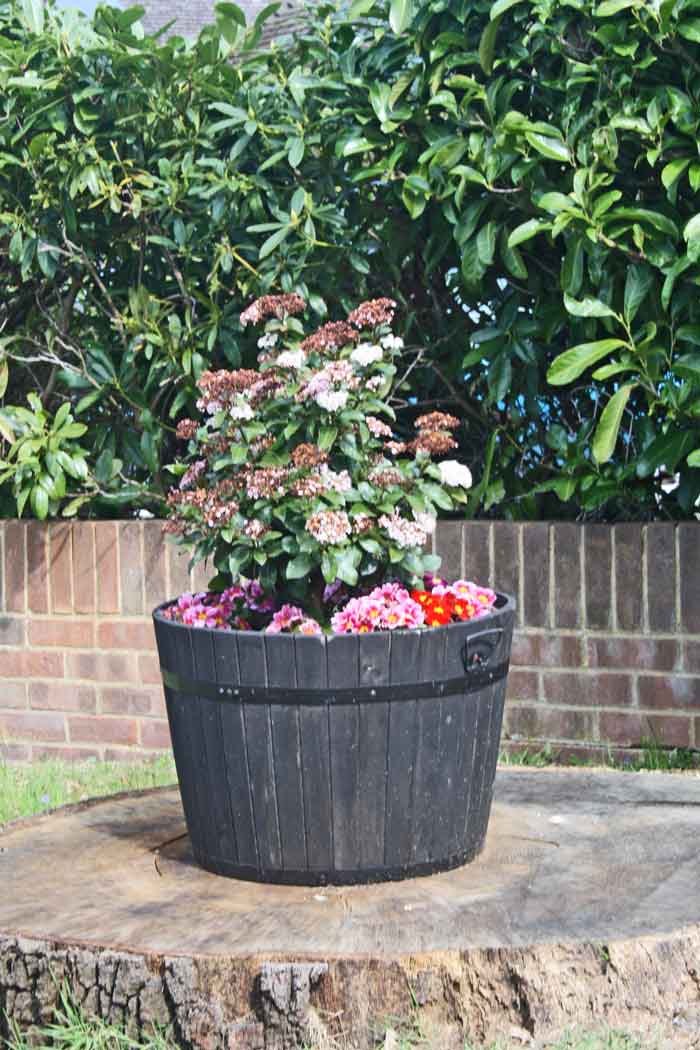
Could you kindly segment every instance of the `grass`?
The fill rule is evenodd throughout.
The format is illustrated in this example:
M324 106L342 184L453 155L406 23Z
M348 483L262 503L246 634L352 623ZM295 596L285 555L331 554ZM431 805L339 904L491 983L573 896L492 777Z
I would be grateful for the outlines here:
M44 1050L49 1047L53 1050L179 1050L170 1030L158 1028L144 1034L137 1040L127 1034L123 1027L103 1020L88 1018L74 1002L64 987L61 991L53 1023L33 1030L30 1037L20 1032L14 1024L10 1023L9 1037L5 1042L5 1050ZM526 1045L538 1050L655 1050L657 1043L649 1040L642 1042L632 1035L609 1029L592 1032L571 1031L558 1040L544 1044L525 1044L521 1041L499 1040L486 1046L464 1041L463 1050L515 1050ZM373 1043L372 1050L445 1050L442 1046L423 1038L418 1021L414 1023L398 1024L396 1028L384 1028ZM355 1050L355 1045L349 1040L324 1039L322 1044L309 1044L302 1050Z
M81 763L42 761L29 766L0 764L0 824L18 817L30 815L87 798L170 784L177 780L172 757L166 755L153 761L129 764L109 763L92 760ZM664 748L655 740L644 741L637 756L621 761L610 751L594 759L569 758L566 762L558 761L556 750L550 744L537 748L526 748L516 754L503 751L499 760L503 765L541 768L553 765L563 765L581 767L602 765L611 769L631 771L677 771L700 770L700 751L678 748Z
M21 1032L12 1021L9 1026L10 1033L6 1043L6 1050L44 1050L50 1046L53 1050L178 1050L169 1032L156 1027L137 1041L128 1035L122 1026L87 1017L79 1006L73 1002L65 986L61 991L53 1022L32 1032L31 1039Z
M0 762L0 824L19 817L32 815L55 807L93 797L175 783L176 777L173 759L168 755L145 763L124 764L93 761L70 763L55 761L41 761L30 766L8 765Z
M539 748L525 748L515 753L502 751L499 756L499 763L508 766L525 766L541 768L554 765L576 767L604 767L614 770L637 772L644 771L653 771L664 772L700 770L700 750L694 749L664 747L656 740L643 740L637 754L623 759L617 757L612 750L604 751L592 758L571 756L564 759L559 758L553 745L547 744Z

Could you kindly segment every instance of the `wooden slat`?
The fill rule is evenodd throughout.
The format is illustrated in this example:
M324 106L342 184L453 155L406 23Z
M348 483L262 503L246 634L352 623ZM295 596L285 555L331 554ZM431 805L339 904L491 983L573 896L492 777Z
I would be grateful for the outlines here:
M359 704L358 785L357 821L362 831L357 866L367 869L378 868L383 865L385 833L387 779L386 765L389 703L384 702ZM361 685L382 686L389 684L391 675L389 638L382 635L365 634L359 637L360 663L359 681Z
M417 709L422 700L399 700L389 702L386 825L385 848L384 852L385 864L392 868L410 864L412 855L415 793L414 781L418 742ZM391 683L396 684L420 680L423 673L423 641L426 633L397 632L391 639Z
M235 832L238 864L258 869L258 858L248 766L243 705L222 703L220 709L222 743L226 761L226 782ZM225 685L238 685L240 681L236 636L226 632L219 632L213 637L215 680Z
M180 694L166 688L165 695L170 731L184 812L188 828L194 826L199 809L196 793L197 789L196 778L192 774L190 763L187 759L188 753L188 705ZM178 631L162 621L155 620L156 638L161 666L167 669L176 670L178 663L176 652Z
M321 706L302 706L300 713L300 728L306 848L309 868L316 870L330 870L333 862L331 786L328 708ZM310 688L324 688L327 684L326 648L323 639L296 635L294 639L298 683L303 683Z
M215 845L213 856L233 863L238 858L226 774L226 765L221 722L221 709L223 705L216 701L199 696L197 705L202 736L203 751L200 775L209 797L211 837ZM194 680L213 681L215 674L215 666L213 642L213 632L204 629L192 630L191 635Z
M276 778L277 803L283 868L297 870L306 869L307 862L302 771L299 708L299 704L281 705L271 705L271 727ZM269 686L297 687L294 637L290 635L264 635Z
M247 704L243 705L254 820L260 866L263 871L280 870L282 862L275 777L275 769L271 733L270 705ZM267 678L263 637L257 632L242 633L237 636L241 684L267 685Z
M329 717L333 827L334 869L343 871L356 868L360 854L362 834L357 818L357 812L360 786L358 753L359 737L359 707L354 705L328 707ZM357 686L359 679L359 638L355 635L339 635L328 638L328 686Z

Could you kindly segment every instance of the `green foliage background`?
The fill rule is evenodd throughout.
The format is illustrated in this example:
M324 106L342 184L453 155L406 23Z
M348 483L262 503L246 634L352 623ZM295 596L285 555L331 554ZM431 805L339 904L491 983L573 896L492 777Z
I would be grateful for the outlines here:
M109 515L144 506L159 513L174 452L174 422L193 411L196 375L205 367L238 366L255 358L255 334L242 332L236 317L251 298L268 290L303 291L319 321L376 294L397 297L408 357L399 415L407 428L415 411L438 405L462 416L461 453L479 480L466 513L512 517L628 518L691 517L700 489L700 151L700 0L427 0L357 0L348 10L321 3L294 44L259 51L260 24L247 28L235 3L218 4L215 22L194 42L142 36L138 9L99 8L92 23L77 14L44 12L39 0L0 4L0 338L5 406L23 405L28 391L37 391L44 414L0 492L0 512L14 514L14 495L41 485L49 500L25 497L27 512L70 505L70 513ZM89 455L90 480L60 478L53 415L65 401L86 429L80 443ZM0 414L5 450L29 428L7 406ZM667 493L661 483L678 470L681 484Z

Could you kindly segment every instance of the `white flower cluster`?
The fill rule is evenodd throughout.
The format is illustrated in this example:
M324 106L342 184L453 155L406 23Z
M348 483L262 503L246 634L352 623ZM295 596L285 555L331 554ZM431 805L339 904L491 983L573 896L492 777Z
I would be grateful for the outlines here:
M384 528L388 535L396 544L400 548L416 547L423 546L427 538L426 531L417 523L403 518L396 510L389 515L382 515L379 519L379 525Z
M276 345L278 338L277 333L267 333L260 337L257 342L258 349L271 349Z
M472 484L472 476L468 467L455 460L446 460L439 463L438 466L442 483L452 487L460 487L466 489L470 488Z
M417 524L426 534L430 535L435 532L437 521L436 516L427 512L419 511L414 512L414 518Z
M352 530L348 515L343 511L329 511L317 512L309 518L305 527L317 541L322 546L342 544L347 538Z
M322 481L326 489L334 491L338 493L346 493L352 489L352 481L350 475L346 469L339 472L333 471L324 463L321 468L320 475Z
M363 367L383 359L383 352L381 347L367 343L361 343L351 353L350 358L353 362Z
M275 359L275 363L278 367L285 368L300 369L306 362L306 356L303 350L299 349L297 350L288 350L283 352Z
M380 339L381 346L389 350L401 350L404 346L404 340L400 337L392 334L388 334Z
M230 417L236 420L248 420L253 418L254 414L253 409L247 401L243 400L239 400L230 408Z
M318 405L326 411L332 413L341 410L347 404L348 398L348 392L343 390L339 391L327 390L317 392L314 399Z

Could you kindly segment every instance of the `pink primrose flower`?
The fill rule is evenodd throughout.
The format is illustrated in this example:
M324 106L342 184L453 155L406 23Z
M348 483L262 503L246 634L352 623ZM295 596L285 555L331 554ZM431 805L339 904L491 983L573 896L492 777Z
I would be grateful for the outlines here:
M300 608L289 604L285 604L273 615L272 620L266 629L266 633L279 633L290 630L295 625L306 619L304 611Z
M298 633L309 636L314 636L322 634L322 630L317 621L311 618L306 618L298 625Z

